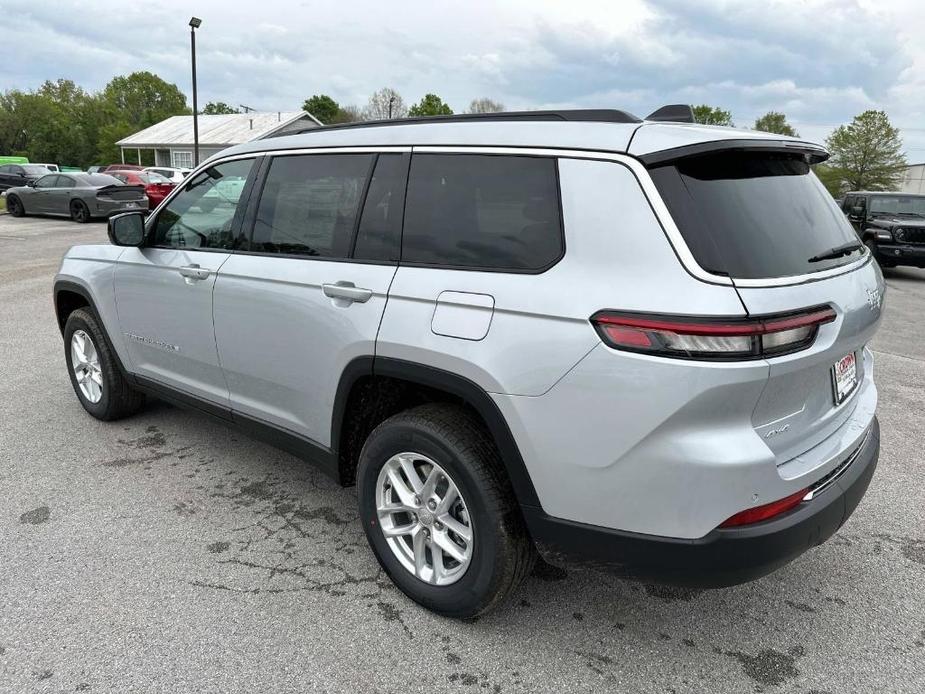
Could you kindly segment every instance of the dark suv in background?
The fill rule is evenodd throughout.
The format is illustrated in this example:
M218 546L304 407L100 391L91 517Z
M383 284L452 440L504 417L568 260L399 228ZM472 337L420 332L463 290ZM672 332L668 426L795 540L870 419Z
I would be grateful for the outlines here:
M881 265L888 268L903 265L925 268L925 195L920 195L892 192L861 192L847 193L841 204L843 210L865 244Z
M10 188L27 185L30 181L34 181L43 176L51 172L49 169L42 165L32 164L8 164L0 166L0 192Z

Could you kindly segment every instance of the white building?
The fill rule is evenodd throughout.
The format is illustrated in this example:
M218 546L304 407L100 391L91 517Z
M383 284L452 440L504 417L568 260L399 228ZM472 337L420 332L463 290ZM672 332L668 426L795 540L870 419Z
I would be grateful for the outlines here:
M295 112L251 113L198 116L199 142L199 162L203 161L214 154L230 146L271 136L319 126L321 122L305 111ZM193 116L173 116L117 142L122 154L122 163L141 163L141 150L155 150L155 165L180 168L193 168L194 156Z
M907 166L898 190L907 193L921 194L925 195L925 163Z

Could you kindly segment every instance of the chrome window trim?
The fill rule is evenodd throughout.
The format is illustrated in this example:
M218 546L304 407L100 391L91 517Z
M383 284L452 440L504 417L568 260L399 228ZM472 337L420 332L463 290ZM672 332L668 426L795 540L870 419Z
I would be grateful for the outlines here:
M849 273L871 262L871 256L865 247L861 257L853 262L818 272L786 277L752 279L734 278L709 272L699 265L683 238L646 168L638 159L624 153L576 149L521 146L445 145L382 145L365 145L361 146L346 146L267 149L225 156L216 155L196 167L187 177L187 181L206 168L229 161L252 158L308 154L364 153L441 153L517 155L608 161L624 165L634 175L675 253L685 270L696 279L711 284L742 288L765 288L798 285L822 280ZM180 183L151 213L151 218L183 188Z

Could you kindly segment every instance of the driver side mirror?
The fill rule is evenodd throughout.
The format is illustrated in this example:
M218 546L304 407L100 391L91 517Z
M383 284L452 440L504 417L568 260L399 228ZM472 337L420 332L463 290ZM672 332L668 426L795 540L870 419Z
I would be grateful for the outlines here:
M36 187L37 179L30 179L26 181L26 186L28 187L32 187L32 188Z
M108 221L108 235L113 246L140 247L143 243L145 234L144 223L144 216L138 212L128 212L110 217Z

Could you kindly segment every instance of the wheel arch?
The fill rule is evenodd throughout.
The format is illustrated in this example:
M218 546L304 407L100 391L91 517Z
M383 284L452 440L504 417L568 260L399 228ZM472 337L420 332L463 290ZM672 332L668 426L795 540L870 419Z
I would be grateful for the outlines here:
M341 483L352 484L356 461L351 459L358 451L351 451L346 439L350 434L351 417L350 404L364 383L394 383L421 389L449 401L462 403L471 409L482 421L495 443L520 506L540 508L540 503L536 491L513 435L502 413L489 394L476 383L460 375L430 366L392 358L366 356L356 358L348 363L341 375L332 412L331 446L339 460ZM394 414L386 403L380 413L379 422Z
M63 338L68 317L74 311L80 308L88 308L93 311L99 322L108 347L115 359L117 367L123 375L128 376L129 372L125 368L118 351L114 347L103 319L90 290L76 282L60 279L55 281L53 291L53 297L57 323Z

